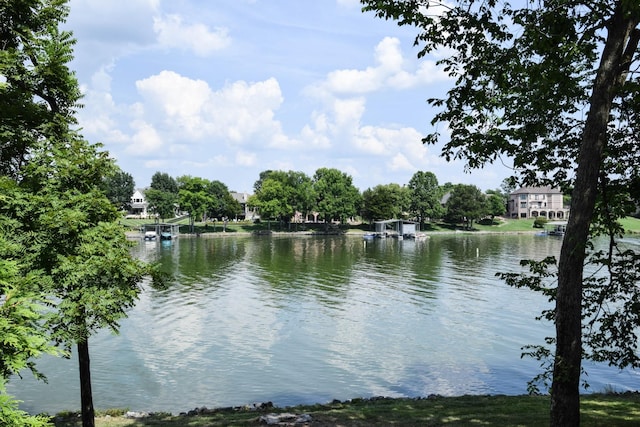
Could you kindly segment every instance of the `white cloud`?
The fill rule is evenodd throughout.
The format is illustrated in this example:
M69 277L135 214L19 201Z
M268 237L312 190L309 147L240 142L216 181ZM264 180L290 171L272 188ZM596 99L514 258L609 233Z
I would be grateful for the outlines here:
M336 127L340 130L352 131L358 128L361 118L364 113L366 100L363 98L353 98L349 99L336 99L333 104L333 111Z
M242 151L238 151L236 154L236 158L235 160L237 165L246 166L252 166L256 164L257 158L256 154Z
M389 150L385 141L379 135L381 129L380 129L369 126L360 129L357 135L355 136L354 141L355 146L359 151L379 156L387 154Z
M354 94L355 93L366 93L378 90L382 83L382 77L377 68L369 67L364 70L340 70L334 71L328 74L326 82L326 87L330 92L339 94L344 93Z
M207 82L186 77L172 71L162 71L160 73L137 82L136 86L144 101L143 110L147 116L155 116L157 121L161 121L169 136L173 138L188 138L202 141L209 138L221 138L228 143L237 145L272 144L277 145L288 140L275 116L275 112L280 106L283 100L278 81L272 78L261 82L250 83L238 81L226 85L219 90L213 91Z
M147 185L152 172L160 170L176 176L191 174L222 181L234 188L250 188L260 171L267 169L302 170L311 176L318 167L336 167L352 175L364 187L390 182L406 183L409 170L443 170L451 166L435 154L439 147L425 147L421 142L431 112L424 100L431 96L442 96L449 79L434 63L435 54L418 60L411 44L415 32L361 13L359 0L317 0L300 9L297 0L283 0L278 9L263 1L232 2L234 6L220 8L206 2L145 0L120 0L100 1L70 0L71 12L67 26L78 39L73 65L85 96L78 117L83 134L91 141L102 142L123 169L133 174L139 186ZM443 142L450 136L445 125L441 125ZM443 180L456 180L453 174Z
M171 71L163 71L158 74L136 82L137 89L146 101L146 106L151 109L161 108L165 115L165 119L171 127L176 128L191 137L196 138L202 137L204 122L202 114L206 103L211 99L211 92L208 85L205 81L189 79Z
M435 82L447 80L448 76L432 61L426 59L419 62L415 69L411 68L412 61L406 61L400 47L400 40L393 37L385 37L375 48L374 56L376 65L367 67L363 69L348 69L336 70L328 73L325 80L307 88L307 93L320 98L336 95L365 94L388 88L403 89L409 89L421 85L427 85Z
M375 47L375 58L377 63L379 64L378 69L385 73L392 74L401 70L403 66L404 61L402 53L400 49L400 40L393 37L386 37Z
M208 56L214 52L221 50L229 46L231 42L227 28L215 28L213 32L205 24L184 24L181 16L173 14L154 18L153 28L157 35L159 43L163 46L171 48L188 49L192 50L196 55L204 57Z
M416 171L417 169L406 157L403 153L397 153L393 158L390 165L390 169L394 171L402 170L403 171Z
M283 99L279 84L275 78L271 78L262 82L250 83L239 81L233 83L214 93L207 107L208 133L221 136L234 143L244 143L259 144L273 140L274 136L282 134L281 124L274 119L275 111L282 105Z
M151 124L140 121L133 121L131 126L135 131L130 143L126 150L128 154L140 156L145 155L154 155L158 153L163 146L163 141L159 134Z
M365 126L360 128L354 138L354 145L357 150L367 154L387 158L393 158L397 166L402 159L397 157L399 153L406 159L410 159L424 163L428 158L428 149L421 142L421 135L413 128L406 127L398 129L387 128L376 126Z

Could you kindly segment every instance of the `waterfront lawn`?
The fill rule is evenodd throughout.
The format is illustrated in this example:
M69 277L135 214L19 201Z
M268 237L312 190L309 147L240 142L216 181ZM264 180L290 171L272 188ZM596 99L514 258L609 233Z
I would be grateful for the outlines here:
M533 227L534 219L511 219L495 218L492 224L488 219L474 224L472 230L464 230L457 225L440 222L429 222L422 226L425 233L451 232L455 231L482 232L538 232L542 230ZM249 233L267 230L278 232L294 232L299 231L303 232L324 231L324 224L292 224L288 226L274 221L270 222L263 222L241 221L237 222L229 221L225 229L226 233ZM199 222L195 224L195 232L200 234L223 233L223 223L218 221L205 223ZM640 233L640 219L631 217L621 219L621 224L628 233ZM335 227L331 228L354 233L362 233L373 231L371 224L363 223L344 227ZM152 220L128 219L122 219L119 223L132 230L138 230L141 225L152 222ZM176 222L180 227L180 233L189 233L189 222L187 217Z
M309 414L312 418L311 427L340 426L512 426L548 426L549 408L549 396L463 396L458 397L437 397L422 399L393 399L389 398L355 399L345 402L335 402L324 405L307 405L283 408L270 408L267 413L278 413ZM260 426L259 419L263 412L234 409L221 409L200 415L184 416L161 414L141 419L128 419L116 414L109 416L99 416L96 420L96 427L133 427L156 426L172 427L185 426L195 427L238 426ZM581 426L605 426L616 427L637 426L640 422L640 392L619 394L593 394L581 396ZM81 425L79 418L71 414L66 417L57 418L55 427L76 427Z

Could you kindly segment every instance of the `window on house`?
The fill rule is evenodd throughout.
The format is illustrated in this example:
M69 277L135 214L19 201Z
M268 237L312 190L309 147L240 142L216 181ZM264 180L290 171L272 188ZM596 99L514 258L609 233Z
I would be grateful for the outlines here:
M520 196L520 200L525 200L527 199L527 195L525 194L521 194Z
M521 202L520 205L521 208L525 208L527 207L527 203L525 202Z

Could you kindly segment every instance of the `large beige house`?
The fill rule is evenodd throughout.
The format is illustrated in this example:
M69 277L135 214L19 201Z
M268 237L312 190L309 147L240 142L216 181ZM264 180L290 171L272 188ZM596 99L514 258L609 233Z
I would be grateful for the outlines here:
M562 192L558 189L549 187L524 187L510 193L507 208L507 216L511 218L528 218L545 217L549 219L567 219L569 215L569 208L564 205L563 196Z

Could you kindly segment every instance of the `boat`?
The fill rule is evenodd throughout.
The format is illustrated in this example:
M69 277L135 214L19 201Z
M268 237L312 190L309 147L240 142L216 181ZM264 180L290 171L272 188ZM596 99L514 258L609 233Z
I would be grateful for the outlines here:
M141 227L141 231L143 235L144 241L150 241L161 240L166 241L173 240L177 238L179 233L179 224L161 223L154 223L152 224L146 224Z
M152 241L156 240L157 236L157 233L154 231L145 231L143 237L145 241Z
M556 236L560 237L564 236L566 230L567 222L561 221L553 221L545 224L545 230L544 234L550 236Z

